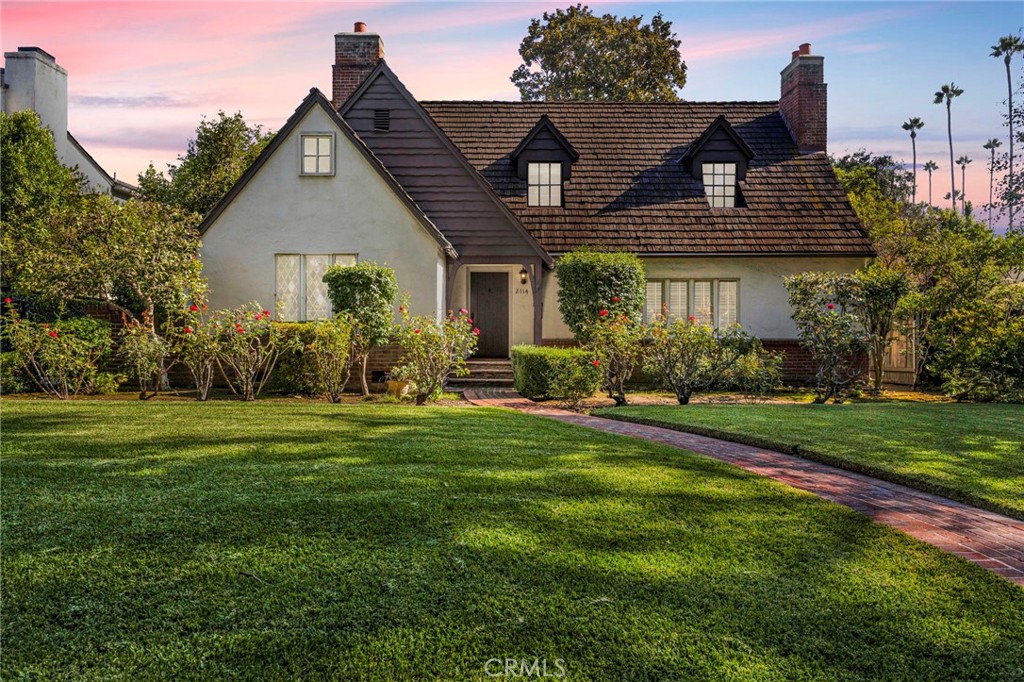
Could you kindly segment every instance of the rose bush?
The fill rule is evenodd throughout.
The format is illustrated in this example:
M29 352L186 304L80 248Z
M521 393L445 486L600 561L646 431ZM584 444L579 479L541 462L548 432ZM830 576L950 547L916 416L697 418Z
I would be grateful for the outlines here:
M235 309L214 312L212 323L217 332L219 347L215 359L231 390L240 400L253 401L260 393L272 374L278 355L277 333L272 321L270 312L254 302Z
M599 362L603 378L602 387L615 402L616 406L627 405L626 386L639 363L643 352L643 344L648 328L634 317L623 311L616 309L612 311L602 310L597 321L589 325L586 335L590 340L589 345ZM620 297L613 297L613 305L618 303Z
M418 406L439 396L450 376L464 376L469 373L466 362L476 349L480 330L474 326L465 308L456 313L450 311L440 322L429 316L411 316L407 300L400 307L402 320L395 330L395 337L403 350L403 355L399 363L400 372L415 385L415 401Z
M192 304L182 316L179 325L175 326L174 347L180 361L188 368L196 389L196 401L207 401L211 389L221 349L220 339L223 330L220 322L211 318L207 313L205 304Z

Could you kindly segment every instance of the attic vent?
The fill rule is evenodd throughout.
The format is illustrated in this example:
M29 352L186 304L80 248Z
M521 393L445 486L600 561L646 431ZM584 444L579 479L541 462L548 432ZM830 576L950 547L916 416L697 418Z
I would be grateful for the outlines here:
M391 119L390 114L390 110L386 109L375 109L373 115L373 120L374 130L377 131L386 132L390 130L390 123Z

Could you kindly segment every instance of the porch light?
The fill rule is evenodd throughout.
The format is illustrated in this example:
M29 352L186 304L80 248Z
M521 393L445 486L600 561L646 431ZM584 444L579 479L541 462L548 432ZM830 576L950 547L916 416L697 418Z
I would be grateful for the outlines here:
M525 285L528 281L529 273L524 266L519 272L520 280L521 284Z

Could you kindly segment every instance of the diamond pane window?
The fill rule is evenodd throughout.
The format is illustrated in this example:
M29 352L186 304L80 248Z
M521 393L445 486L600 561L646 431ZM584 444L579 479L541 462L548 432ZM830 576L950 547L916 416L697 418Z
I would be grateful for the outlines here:
M703 180L709 206L714 208L729 207L736 207L736 163L702 163Z
M333 134L318 134L316 135L301 135L301 142L302 158L301 169L301 175L333 175Z
M555 207L562 205L562 190L561 163L528 163L528 206Z
M351 254L278 254L276 258L276 299L280 307L279 318L285 321L303 321L330 318L333 312L326 284L322 278L331 264L346 266L354 265L357 257Z
M279 318L285 321L296 321L300 319L301 313L301 256L290 254L281 254L276 256L276 301L279 307Z
M307 255L305 259L305 320L325 319L331 317L332 310L326 283L323 282L323 277L330 265L330 255Z

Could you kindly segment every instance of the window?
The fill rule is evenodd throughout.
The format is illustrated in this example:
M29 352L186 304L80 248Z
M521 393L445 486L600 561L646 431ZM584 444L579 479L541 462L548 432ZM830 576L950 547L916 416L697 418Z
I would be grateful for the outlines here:
M528 206L551 207L562 206L562 197L561 163L528 163Z
M722 207L736 207L736 163L702 163L703 181L709 205L713 208Z
M373 113L373 125L374 131L381 132L386 132L390 131L391 113L389 109L375 109Z
M337 264L346 266L355 264L357 256L349 254L277 254L276 259L275 299L280 306L279 318L284 321L302 321L328 318L333 314L326 284L321 280L330 265Z
M302 152L301 169L301 175L333 175L334 171L333 164L333 145L334 137L330 134L301 135L301 148Z
M645 321L649 322L664 313L671 319L694 317L697 322L723 327L738 323L738 280L677 280L648 280L646 287Z

